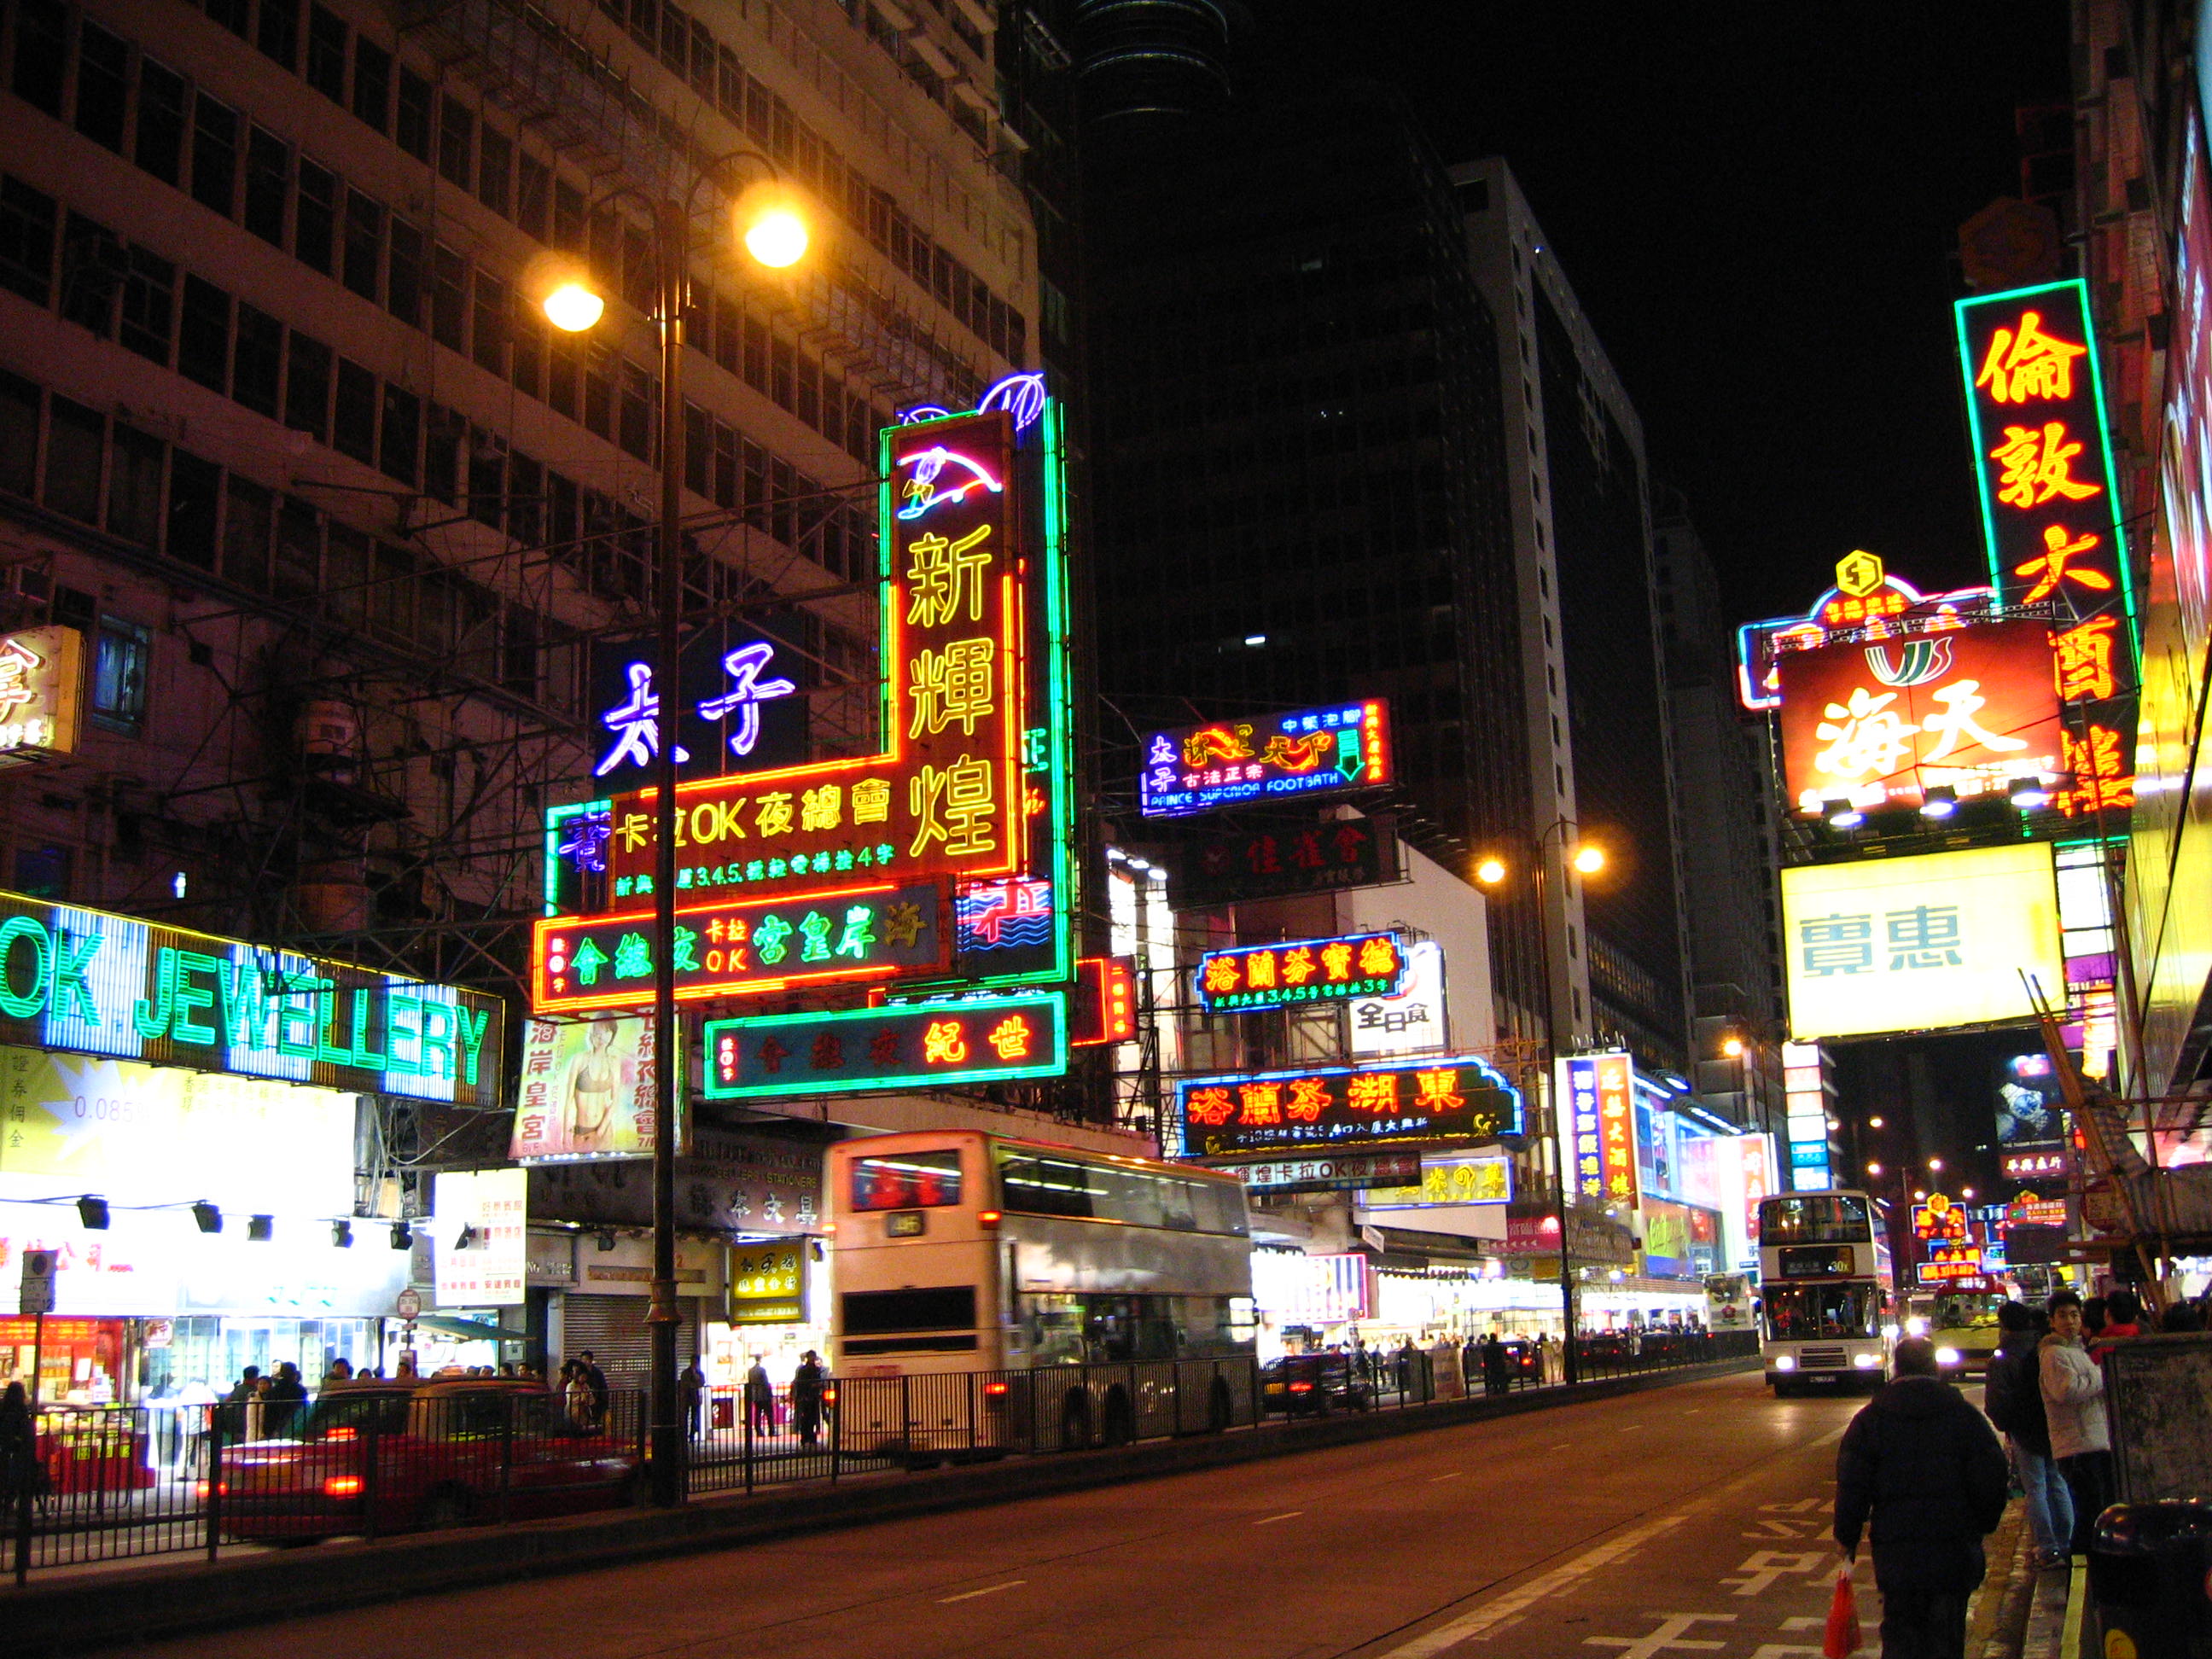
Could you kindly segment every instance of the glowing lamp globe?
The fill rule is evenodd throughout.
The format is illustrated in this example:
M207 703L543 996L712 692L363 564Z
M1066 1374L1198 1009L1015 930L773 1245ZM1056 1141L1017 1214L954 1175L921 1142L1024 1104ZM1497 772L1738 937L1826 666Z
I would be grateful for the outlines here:
M1507 872L1504 863L1494 858L1487 858L1478 863L1474 872L1478 882L1486 885L1495 885L1503 881Z
M1571 861L1574 868L1581 873L1594 874L1602 870L1607 860L1602 848L1594 845L1585 844L1576 848Z
M750 255L762 265L779 269L791 266L805 255L809 243L809 234L804 220L788 206L776 206L762 212L744 232L744 240Z
M570 281L555 287L543 301L543 308L549 320L556 327L569 332L581 332L595 325L605 312L605 300L581 283Z

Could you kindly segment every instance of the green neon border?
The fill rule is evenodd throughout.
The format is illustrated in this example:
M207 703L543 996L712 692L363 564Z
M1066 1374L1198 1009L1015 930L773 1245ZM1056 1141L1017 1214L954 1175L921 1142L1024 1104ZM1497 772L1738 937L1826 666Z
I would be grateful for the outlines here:
M557 848L562 829L572 818L598 811L611 812L611 798L551 806L545 810L543 893L545 916L551 917L563 914L557 902L560 855Z
M1065 1074L1069 1054L1066 998L1056 989L915 1006L960 1006L993 1011L1048 1012L1053 1030L1053 1051L1049 1059L1034 1066L934 1073L860 1081L830 1080L811 1084L723 1086L714 1081L711 1061L704 1063L703 1097L720 1100L839 1094L884 1093L915 1086L1030 1079ZM765 1027L796 1032L877 1018L908 1011L907 1005L887 1005L884 1006L799 1014L742 1017L708 1021L703 1024L702 1055L710 1055L718 1034L726 1030L755 1030Z
M2003 594L2003 579L1988 468L1986 442L1968 338L1968 314L1972 309L2019 301L2039 295L2070 291L2077 302L2090 370L2101 453L2106 471L2109 527L2112 537L2136 680L2141 682L2141 648L2128 541L2119 514L2120 476L2115 467L2099 347L2085 280L2074 278L1955 301L1954 322L1974 454L1973 459L1990 584L1995 593Z

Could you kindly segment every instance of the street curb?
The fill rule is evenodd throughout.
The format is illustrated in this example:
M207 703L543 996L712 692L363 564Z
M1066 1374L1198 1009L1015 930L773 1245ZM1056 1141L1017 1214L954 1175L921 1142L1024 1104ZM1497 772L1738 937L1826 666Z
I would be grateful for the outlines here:
M1747 1357L1583 1384L1572 1391L1547 1389L1231 1432L864 1481L699 1500L679 1510L603 1513L417 1537L137 1571L86 1573L0 1595L0 1656L70 1659L100 1649L222 1628L273 1622L428 1594L630 1565L805 1534L993 1504L1375 1441L1755 1370L1760 1361Z

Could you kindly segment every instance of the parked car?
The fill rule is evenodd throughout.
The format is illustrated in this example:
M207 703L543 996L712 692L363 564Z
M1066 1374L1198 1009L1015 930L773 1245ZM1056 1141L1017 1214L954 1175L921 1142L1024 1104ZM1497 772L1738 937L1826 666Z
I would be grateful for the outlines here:
M333 1385L326 1389L287 1439L250 1442L223 1449L217 1493L223 1533L238 1540L304 1543L337 1534L404 1532L617 1507L629 1504L641 1462L635 1440L599 1420L574 1420L542 1383L475 1377Z
M1369 1380L1357 1372L1348 1356L1338 1351L1322 1353L1287 1356L1269 1364L1261 1370L1263 1410L1289 1415L1324 1415L1333 1409L1368 1410L1375 1403Z

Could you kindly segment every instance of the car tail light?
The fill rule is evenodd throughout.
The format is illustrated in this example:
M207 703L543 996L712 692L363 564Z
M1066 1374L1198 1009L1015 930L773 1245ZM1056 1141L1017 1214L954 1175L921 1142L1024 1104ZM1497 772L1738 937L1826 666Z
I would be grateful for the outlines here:
M195 1483L197 1496L203 1499L210 1496L210 1483L204 1479ZM228 1480L216 1482L214 1486L214 1496L228 1496L231 1488Z
M1007 1394L1009 1385L1002 1381L987 1382L983 1388L983 1392L986 1396L1002 1396Z
M985 1228L995 1228L1002 1219L1001 1212L994 1209L980 1210L977 1218L979 1224Z
M1289 1383L1289 1391L1297 1393L1310 1392L1313 1387L1311 1382L1298 1381Z
M344 1475L330 1477L322 1484L325 1495L334 1498L349 1497L360 1494L363 1489L363 1480L360 1476Z
M323 1437L327 1442L350 1442L358 1438L359 1431L355 1425L338 1425L327 1430Z
M825 1405L834 1406L837 1400L837 1391L834 1385L824 1388L823 1397Z

